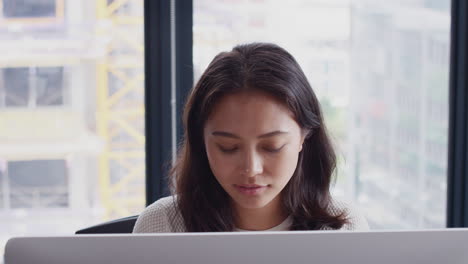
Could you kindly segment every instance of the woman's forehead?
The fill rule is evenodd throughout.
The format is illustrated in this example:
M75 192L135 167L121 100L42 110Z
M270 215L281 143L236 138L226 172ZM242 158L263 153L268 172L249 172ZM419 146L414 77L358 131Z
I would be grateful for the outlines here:
M290 130L292 126L298 126L294 119L293 115L289 109L281 102L276 98L263 92L250 91L227 95L221 98L214 108L205 124L205 128L212 130L216 129L233 130L237 130L248 133L255 133L268 132L278 130Z
M220 98L214 105L212 113L222 112L225 114L229 114L236 115L238 112L253 111L255 110L256 112L263 111L266 113L275 112L283 112L286 114L290 112L288 108L281 100L276 97L265 92L255 90L251 91L244 91L225 95Z

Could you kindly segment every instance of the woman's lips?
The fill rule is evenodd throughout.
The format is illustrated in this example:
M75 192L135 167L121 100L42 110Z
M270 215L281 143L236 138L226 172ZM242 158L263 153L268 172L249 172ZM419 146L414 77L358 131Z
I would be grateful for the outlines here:
M257 195L263 192L267 189L268 185L260 185L252 184L254 185L248 184L246 185L234 185L235 188L241 193L247 195Z

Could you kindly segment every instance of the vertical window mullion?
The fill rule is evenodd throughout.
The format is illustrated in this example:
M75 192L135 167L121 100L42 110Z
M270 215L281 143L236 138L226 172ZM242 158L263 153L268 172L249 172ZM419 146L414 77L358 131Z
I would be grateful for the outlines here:
M176 116L177 120L177 129L176 133L177 141L178 145L182 139L183 133L182 114L184 105L187 97L193 85L194 80L193 63L193 35L192 31L193 25L193 0L176 0L176 41L175 45L177 53L176 60L177 91L176 98L176 107L177 112Z
M448 163L447 204L447 227L468 227L468 173L467 169L468 147L468 81L467 77L468 61L468 54L467 50L468 44L467 38L468 32L468 2L461 0L452 0L451 46L450 71L449 120L449 140Z
M147 205L168 194L166 178L168 165L167 161L170 165L172 143L171 118L172 113L171 106L171 64L170 19L170 4L169 0L161 1L144 0L144 4L145 68L145 121L146 143L146 201Z
M192 21L193 5L192 1L172 0L157 1L145 0L145 77L146 141L146 160L147 164L146 187L146 193L147 205L160 198L169 194L167 179L168 171L182 136L183 130L181 118L183 105L187 94L193 85L192 38Z

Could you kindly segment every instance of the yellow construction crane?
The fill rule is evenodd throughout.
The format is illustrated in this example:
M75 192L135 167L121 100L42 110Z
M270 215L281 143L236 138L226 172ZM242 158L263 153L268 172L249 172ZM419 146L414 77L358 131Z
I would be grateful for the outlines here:
M96 116L98 136L105 141L105 148L99 158L99 190L103 204L106 210L105 219L121 217L139 213L145 207L145 146L144 123L144 69L143 20L143 0L96 0L96 7L97 25L96 32L97 36L108 40L106 56L96 62L97 111Z

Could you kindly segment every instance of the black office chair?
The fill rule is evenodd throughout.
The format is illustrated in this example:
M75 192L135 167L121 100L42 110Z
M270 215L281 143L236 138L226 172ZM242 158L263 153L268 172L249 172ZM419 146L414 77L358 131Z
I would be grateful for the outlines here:
M131 216L123 218L110 221L100 224L79 230L74 234L101 234L124 233L132 233L135 223L137 219L138 215L134 215L136 216Z

